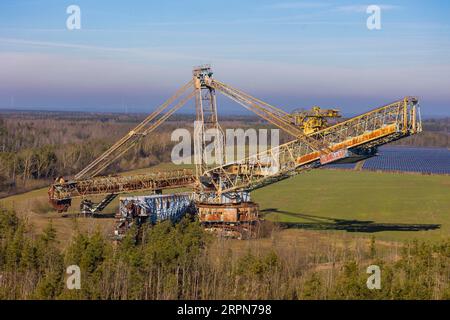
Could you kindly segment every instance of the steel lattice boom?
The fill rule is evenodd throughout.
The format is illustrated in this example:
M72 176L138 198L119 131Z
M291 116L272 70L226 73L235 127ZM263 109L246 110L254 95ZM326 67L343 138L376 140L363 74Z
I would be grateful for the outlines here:
M422 131L418 108L418 98L408 97L329 127L321 126L312 126L310 131L305 131L297 117L213 78L210 66L203 66L194 69L193 78L137 126L94 161L76 175L72 182L61 179L49 187L49 200L58 211L66 211L75 197L85 198L94 195L105 195L105 199L97 205L87 200L83 202L86 211L95 212L103 210L118 194L144 191L157 192L163 189L189 187L194 190L193 195L202 211L201 217L221 217L224 212L238 216L257 217L257 205L243 200L244 206L237 204L250 191L287 178L305 170L316 168L329 163L340 161L356 161L375 155L378 146L415 134ZM203 158L194 172L190 170L180 170L129 176L97 176L105 169L158 127L189 100L195 96L197 118L202 124L199 137L200 152L205 147L204 130L211 128L221 130L218 124L215 91L223 94L259 116L295 137L293 141L241 160L211 168L207 166ZM224 196L238 206L223 211L221 207L209 207L210 203L223 205ZM337 116L337 110L328 110L327 116ZM223 141L217 141L218 149L223 148Z
M315 150L321 150L324 152L328 152L327 148L320 144L320 142L310 138L299 128L294 125L293 122L292 116L283 111L249 95L230 86L216 80L211 80L210 85L218 90L223 94L259 116L300 140Z
M97 195L104 195L125 193L141 191L154 191L173 188L177 188L193 186L196 180L194 173L190 170L185 169L173 171L152 173L129 176L99 177L89 179L53 184L49 190L49 198L54 207L60 211L66 211L71 203L71 199L77 197L81 197Z
M236 162L227 164L212 169L204 173L220 187L216 190L218 194L232 192L238 190L252 190L283 179L296 174L303 170L318 167L324 164L337 161L348 157L352 154L361 155L368 157L374 155L374 150L379 146L422 131L420 120L417 117L417 109L418 99L411 97L407 97L403 99L319 131L308 135L309 139L316 141L331 150L332 154L323 154L319 151L314 149L303 140L298 139L267 151Z
M76 180L95 177L104 170L111 164L122 156L142 139L158 127L174 113L184 105L187 101L193 97L195 93L194 91L188 94L184 97L164 114L163 112L178 99L180 99L193 84L193 79L181 88L170 98L145 119L137 126L113 145L99 157L81 171L75 176Z

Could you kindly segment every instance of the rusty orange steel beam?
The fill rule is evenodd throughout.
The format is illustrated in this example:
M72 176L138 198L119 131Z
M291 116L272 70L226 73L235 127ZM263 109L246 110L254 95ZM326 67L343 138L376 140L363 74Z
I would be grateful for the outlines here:
M308 135L304 134L303 130L295 126L287 113L271 105L253 97L241 91L214 79L210 83L212 87L216 89L229 98L240 104L248 110L253 112L262 118L273 124L282 130L303 141L313 150L319 150L324 153L328 153L329 151L327 147L320 144L320 142L309 138Z
M76 181L71 181L51 185L49 192L49 200L58 201L91 195L102 195L140 191L153 191L172 188L177 188L193 186L196 181L196 178L192 170L183 169L165 172L150 173L127 176L108 176Z

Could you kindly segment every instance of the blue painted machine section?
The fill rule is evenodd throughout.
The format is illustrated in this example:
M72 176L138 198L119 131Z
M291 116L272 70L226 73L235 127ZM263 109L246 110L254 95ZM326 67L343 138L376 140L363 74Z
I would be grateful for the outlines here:
M190 210L192 210L192 194L188 193L183 193L179 194L159 195L120 197L119 212L122 218L139 217L154 224L161 221L170 220L175 222L182 218Z
M251 202L251 197L249 192L247 191L240 191L236 192L229 193L223 194L221 194L219 203L224 204L238 203L245 202ZM205 194L201 197L202 201L202 202L211 203L216 203L214 202L216 195L212 193L207 193L209 194Z

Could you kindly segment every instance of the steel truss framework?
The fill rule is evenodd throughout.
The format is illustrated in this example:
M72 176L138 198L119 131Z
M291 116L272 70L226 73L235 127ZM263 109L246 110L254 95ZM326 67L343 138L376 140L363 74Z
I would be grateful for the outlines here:
M68 200L77 197L83 197L95 195L101 195L125 193L131 192L139 190L144 191L152 191L173 188L177 188L193 186L196 181L196 177L192 170L185 169L172 171L143 174L128 176L109 176L101 177L52 185L49 191L50 199L54 201Z
M341 150L353 150L359 153L375 154L370 150L379 146L422 131L421 122L417 120L417 98L407 97L398 101L309 135L309 138L319 142L333 152L337 152ZM218 195L244 189L250 191L297 174L302 171L321 166L321 159L324 155L319 151L314 149L308 144L301 140L294 140L290 142L236 162L223 165L204 172L216 187Z
M273 106L212 78L209 65L195 70L193 78L136 127L75 176L74 181L53 184L49 190L49 198L57 209L59 201L68 201L72 198L94 195L117 194L138 191L155 191L168 188L195 187L197 200L219 201L221 195L255 189L289 177L303 171L322 165L321 158L333 159L342 150L372 154L376 147L422 131L420 116L418 117L418 100L411 96L308 135L295 125L293 116ZM218 128L217 114L214 91L218 91L274 125L295 137L293 141L239 161L212 168L205 167L204 163L194 172L187 170L153 173L132 176L96 177L114 162L160 125L190 99L196 96L197 118L210 127Z
M207 170L209 161L206 150L208 145L207 141L206 132L211 129L219 135L214 138L213 144L214 146L214 151L221 153L215 155L215 159L223 158L223 132L219 124L218 120L215 89L206 83L212 75L210 66L201 66L194 69L193 74L195 91L196 117L197 124L194 128L195 150L194 154L197 158L195 159L196 169L196 175L200 176Z
M119 200L119 211L116 217L118 221L115 231L115 238L118 240L122 239L125 233L134 223L141 224L147 222L154 224L161 221L168 220L175 222L179 220L187 214L196 212L193 209L192 193L177 193L179 194L163 195L140 196L126 197L121 197Z
M169 219L173 221L179 220L186 212L192 204L192 193L180 193L178 194L162 195L142 196L122 197L119 199L121 203L119 209L119 215L124 219L130 217L129 210L135 208L139 208L138 212L134 212L133 216L147 217L151 223L155 223Z

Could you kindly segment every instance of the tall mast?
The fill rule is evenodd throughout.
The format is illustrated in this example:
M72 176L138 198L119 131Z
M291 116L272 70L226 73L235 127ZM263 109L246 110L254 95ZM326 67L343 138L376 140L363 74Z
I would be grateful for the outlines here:
M193 78L195 91L196 113L196 122L194 128L194 142L196 174L199 179L207 169L214 165L222 165L224 152L223 132L218 122L215 88L210 86L213 74L210 65L203 65L193 69Z

